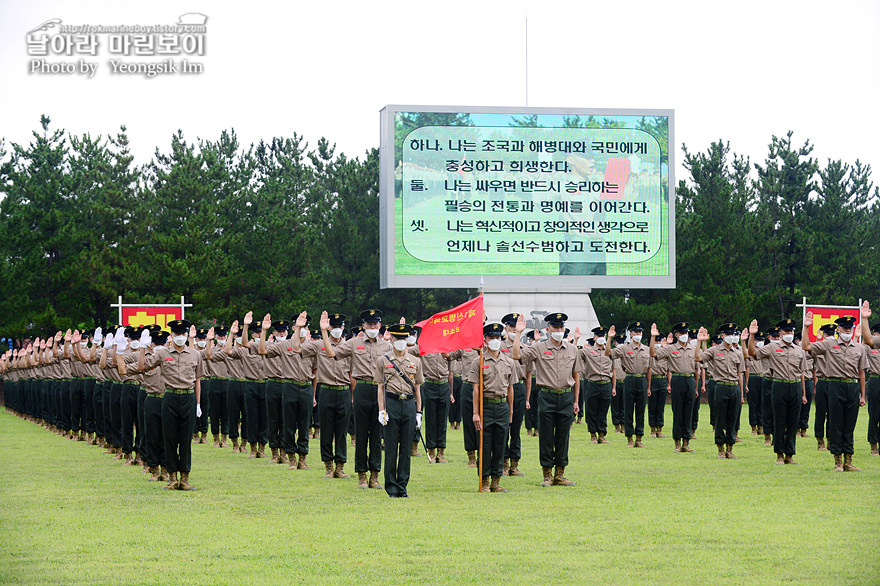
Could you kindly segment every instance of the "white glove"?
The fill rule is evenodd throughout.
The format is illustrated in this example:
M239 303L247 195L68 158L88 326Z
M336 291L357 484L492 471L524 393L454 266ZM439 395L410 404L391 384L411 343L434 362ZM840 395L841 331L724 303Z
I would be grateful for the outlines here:
M387 411L383 410L381 411L380 411L378 415L378 419L379 423L383 426L386 426L389 420L389 419Z
M416 429L420 429L421 425L422 417L422 413L416 413Z
M103 346L106 350L107 349L112 345L113 341L113 336L110 332L104 337L103 342Z
M93 335L93 340L99 343L103 339L102 336L102 327L97 327Z
M200 406L201 405L197 403L196 410L196 417L198 418L202 416L202 411Z
M139 340L141 347L145 347L150 345L152 341L151 339L150 330L143 330Z
M117 329L114 338L114 340L117 346L123 341L125 340L125 334L124 336L125 329L121 327Z

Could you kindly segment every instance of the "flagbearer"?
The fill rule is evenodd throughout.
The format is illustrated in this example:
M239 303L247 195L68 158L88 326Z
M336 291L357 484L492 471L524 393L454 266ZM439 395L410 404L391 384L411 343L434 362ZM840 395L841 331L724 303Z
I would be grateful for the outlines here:
M563 475L568 462L568 453L571 425L578 411L579 380L580 364L577 345L564 340L567 315L563 313L551 313L545 317L550 337L547 341L538 342L522 350L520 337L525 328L525 320L521 314L517 321L516 330L517 335L511 353L514 360L522 360L523 364L533 363L536 374L536 389L530 389L526 407L529 407L532 392L537 391L536 401L540 403L538 428L540 459L543 475L541 486L572 486L576 484ZM555 474L550 474L555 465ZM576 330L575 338L581 334Z
M744 401L742 376L745 371L745 357L736 344L740 338L736 335L739 328L735 323L726 323L718 327L718 333L723 334L723 344L706 349L706 342L710 337L705 327L698 330L698 344L694 350L694 362L714 365L715 395L715 439L719 459L737 459L732 451L736 440L736 421L740 406ZM748 338L748 332L743 332L743 338Z
M393 324L385 330L391 334L393 341L393 354L389 355L390 361L384 356L376 360L373 378L378 382L377 393L377 401L379 409L378 422L385 427L385 489L390 498L408 498L407 487L410 475L411 451L410 443L415 431L421 424L421 400L420 387L424 380L420 359L406 351L407 344L406 339L412 331L412 326L405 324Z
M170 489L189 490L193 488L189 483L189 475L191 468L191 435L197 417L201 415L200 400L201 391L200 380L203 375L203 367L199 352L187 344L187 331L194 340L196 333L195 328L188 320L174 320L167 323L172 335L172 347L157 346L148 359L145 354L146 348L140 347L137 368L138 372L146 372L158 366L165 389L162 399L162 422L164 441L165 460L169 475L169 481L165 488ZM213 331L209 331L208 337L213 338ZM180 471L180 481L176 478Z
M807 312L804 322L801 342L803 350L808 352L812 349L819 355L826 355L825 372L828 382L829 448L835 459L835 471L861 471L851 463L854 452L854 430L858 416L859 407L866 405L865 371L868 365L864 346L856 343L853 337L853 330L856 320L856 316L843 316L834 321L837 325L838 340L824 340L810 344L807 331L813 322L813 312ZM866 301L861 308L862 320L867 320L871 314L870 306Z
M502 461L510 424L514 416L514 382L516 369L514 361L500 352L502 343L501 338L504 327L500 324L495 323L484 326L484 347L482 351L482 368L479 360L474 361L467 379L473 384L473 418L475 429L483 431L483 451L480 455L482 462L482 491L508 492L498 484L504 471ZM483 414L481 419L479 408L481 375L482 370L482 392Z

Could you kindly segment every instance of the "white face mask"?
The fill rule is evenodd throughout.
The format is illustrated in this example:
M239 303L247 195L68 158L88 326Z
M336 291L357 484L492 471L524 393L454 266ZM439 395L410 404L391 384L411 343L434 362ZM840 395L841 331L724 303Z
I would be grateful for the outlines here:
M196 344L199 348L205 348L207 345L207 341L205 340L198 340L197 339Z
M300 332L299 334L300 338L306 338L308 334L308 332L305 328L301 328Z
M330 330L330 334L333 338L337 338L337 339L341 337L343 332L342 328L334 328Z
M551 331L550 336L554 341L560 342L563 340L564 336L564 332L552 332Z
M134 340L129 343L129 345L130 349L134 350L138 350L140 347L140 343L138 340Z
M654 345L655 349L660 349L662 346L662 344L660 343L655 343Z
M786 334L782 336L782 340L786 343L790 343L789 344L793 342L794 336L793 334Z
M678 338L677 338L680 343L688 343L689 338L687 334L681 334L683 335L679 335Z
M631 337L632 342L636 344L638 344L640 343L642 339L642 335L635 335Z
M405 339L401 340L395 340L393 344L394 348L398 351L401 352L405 350L407 346L407 343Z
M186 342L187 338L188 337L184 334L185 335L178 335L173 337L173 341L175 345L180 346L184 346Z
M287 332L276 332L275 331L274 336L277 341L285 341L287 338Z
M735 345L739 338L735 335L728 335L723 338L724 342L730 345Z
M765 344L765 342L763 341L759 341L754 345L759 348L763 347Z
M252 344L254 344L258 345L260 341L260 338L258 337L254 337L252 341Z
M416 337L414 336L408 336L406 339L407 345L412 346L416 345Z
M379 329L365 329L364 332L368 338L373 339L377 337L379 332Z
M488 342L488 346L490 350L494 352L499 350L501 346L501 340L499 339L490 339Z
M852 333L842 333L842 331L839 335L840 339L845 342L849 342L852 338Z
M595 344L598 345L605 345L606 343L606 338L604 337L599 337L595 338Z
M693 347L697 345L697 340L695 339L693 339L689 341L689 346Z
M217 344L221 347L225 346L226 343L226 339L218 339L220 338L216 339Z
M87 348L88 344L88 342L80 342L80 347L84 349L85 348Z
M243 341L243 338L240 336L235 338L235 343L241 345Z

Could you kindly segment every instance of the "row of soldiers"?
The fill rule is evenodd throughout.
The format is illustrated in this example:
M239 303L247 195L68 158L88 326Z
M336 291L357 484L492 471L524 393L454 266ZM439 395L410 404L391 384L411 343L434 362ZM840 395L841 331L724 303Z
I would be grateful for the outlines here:
M844 385L854 385L863 405L869 387L869 443L877 454L877 407L872 407L879 385L880 323L868 330L867 316L863 320L865 346L834 338L851 332L853 324L846 320L823 328L824 341L798 346L794 321L784 320L763 334L754 322L746 331L731 322L718 327L714 337L682 321L665 336L652 325L649 343L642 343L643 323L630 323L626 337L616 335L615 328L594 328L592 337L579 347L580 332L565 329L566 314L548 314L545 340L538 330L526 333L522 316L513 313L486 327L484 349L460 351L419 356L416 328L401 324L383 329L381 310L367 310L345 340L345 315L322 315L322 327L311 331L305 312L293 320L253 322L251 313L228 329L190 330L181 347L198 355L190 401L176 406L187 438L175 427L175 464L167 466L162 439L148 445L149 429L165 431L153 399L183 393L164 382L147 383L162 362L137 358L165 345L176 348L157 328L117 328L115 332L60 333L23 351L6 353L0 365L6 379L7 406L70 437L100 444L125 462L144 465L154 481L169 478L169 488L188 488L190 451L182 446L201 424L203 442L209 418L216 446L225 447L228 438L234 449L262 459L268 443L273 461L306 470L311 426L320 429L320 453L327 478L348 478L346 431L353 434L359 488L379 488L382 442L390 406L396 410L403 401L390 401L386 387L403 384L393 395L412 395L413 429L397 427L394 470L386 469L386 493L405 497L410 457L417 454L422 411L425 415L425 445L431 462L445 463L446 431L453 405L458 405L470 467L476 465L478 429L484 428L483 472L486 488L499 493L502 475L519 476L522 423L539 438L543 485L572 485L563 473L568 462L569 427L585 417L593 444L606 443L608 409L616 430L627 435L627 446L642 447L646 406L652 436L661 439L667 394L672 399L674 451L688 453L698 422L700 393L707 393L719 458L734 459L741 405L748 399L752 434L762 433L781 463L795 464L795 436L805 436L811 395L816 395L816 439L823 450L826 420L835 469L856 470L852 463L852 405L844 409L836 399ZM841 377L837 350L861 355ZM480 371L483 375L483 415L478 414ZM398 345L407 360L394 370ZM184 483L169 477L186 467ZM511 373L492 379L496 366ZM871 316L867 302L861 314Z

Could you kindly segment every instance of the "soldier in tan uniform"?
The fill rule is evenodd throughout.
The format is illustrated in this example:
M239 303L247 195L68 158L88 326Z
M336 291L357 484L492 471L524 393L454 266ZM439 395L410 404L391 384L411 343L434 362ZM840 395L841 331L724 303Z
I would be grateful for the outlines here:
M650 362L651 376L650 394L648 401L648 417L652 437L665 438L662 432L665 422L665 408L667 395L670 390L671 376L668 371L667 361L652 357ZM667 335L660 333L651 340L655 351L668 344Z
M608 344L608 331L605 327L599 326L592 329L593 337L593 345L585 345L580 351L580 357L584 367L585 386L584 391L586 395L585 403L586 415L586 420L592 443L599 444L607 444L607 417L612 398L612 390L616 383L616 375L614 371L612 358L606 355L605 349Z
M689 326L687 322L679 322L672 327L673 342L658 349L652 345L649 351L651 357L666 361L670 383L671 402L673 415L673 437L675 444L674 452L682 453L693 452L689 445L692 435L691 425L693 410L693 402L699 399L696 388L695 363L693 357L693 351L689 345ZM651 325L652 336L660 335L655 323Z
M714 396L715 402L715 439L719 459L737 459L732 450L736 441L736 423L740 405L745 401L743 378L745 370L745 359L741 348L737 347L739 326L729 322L718 327L717 332L723 335L722 344L706 349L706 342L709 338L709 332L703 327L698 332L698 345L694 350L694 360L698 363L711 364L715 386ZM742 337L749 337L746 331Z
M390 498L405 498L409 496L407 490L410 474L411 452L410 443L415 431L421 424L421 398L420 387L424 380L420 359L408 352L406 340L412 331L412 327L406 324L395 324L386 328L393 340L393 353L388 358L384 356L376 360L373 378L379 383L377 389L377 401L379 408L378 420L385 428L385 489Z
M642 442L645 411L650 390L651 373L650 368L650 349L654 349L652 343L647 346L641 343L643 330L643 324L637 321L628 326L631 343L618 346L612 350L606 346L605 351L606 355L620 360L621 366L626 374L624 381L624 402L625 432L628 442L628 446L637 448L644 447ZM615 335L615 326L611 326L609 333L610 337Z
M750 356L768 360L768 367L772 373L771 402L773 413L773 445L777 458L777 464L798 464L793 459L796 449L797 425L801 406L806 400L803 373L806 367L806 357L802 348L793 344L795 325L794 320L786 319L777 323L781 336L781 341L776 341L759 349L755 347L754 336L758 331L757 321L753 320L749 327L750 336L748 350Z
M169 474L169 481L165 488L169 489L190 490L189 476L191 469L191 437L196 417L201 416L200 400L201 390L200 381L204 371L199 352L187 345L187 336L195 338L195 328L188 320L174 320L167 323L172 335L172 347L157 346L148 359L145 348L139 348L137 370L145 373L159 366L162 383L165 388L162 400L162 419L166 468ZM178 471L181 477L178 482L177 475ZM208 334L213 338L213 330Z
M525 329L525 319L521 314L516 325L517 335L511 352L513 360L522 360L523 364L532 364L536 374L536 389L530 389L527 398L527 409L533 393L538 393L534 400L540 401L539 416L539 448L543 479L541 486L572 486L576 484L563 475L568 462L568 450L572 423L578 411L579 380L581 367L576 345L565 340L565 322L568 318L565 313L550 313L545 317L550 337L547 341L537 342L527 348L521 348L520 336ZM554 465L556 473L550 473Z
M826 356L811 350L810 354L813 359L814 369L813 373L814 383L814 399L815 409L814 432L817 442L817 451L828 451L824 438L828 419L828 380L825 374L825 364ZM836 339L836 323L822 325L817 336L817 340Z
M521 476L525 474L519 470L518 465L522 455L522 448L521 431L525 416L526 408L526 401L525 368L521 361L516 361L511 358L514 368L513 391L513 417L509 426L509 434L505 444L503 474L514 476ZM502 354L510 358L514 339L517 335L516 330L516 322L519 317L519 313L512 313L504 316L501 321L504 328L501 350Z
M861 323L862 341L867 349L866 395L869 417L867 438L870 445L872 456L880 455L880 321L870 326L867 322L871 316L870 304L865 300L861 312Z
M749 409L749 421L753 435L763 435L761 415L762 405L761 401L762 397L763 378L765 374L764 361L759 360L749 355L746 360L746 386L745 390ZM766 339L763 332L758 332L755 336L755 341L756 347L763 347Z
M503 455L511 421L514 416L514 393L515 365L513 359L501 352L502 342L501 337L505 327L496 323L484 326L484 347L482 351L482 366L480 360L474 360L467 378L473 386L473 420L475 428L483 431L483 451L480 455L482 462L482 491L507 492L500 484L500 478L504 474ZM479 409L481 380L482 382L482 418Z
M853 334L856 318L852 316L845 316L835 320L839 340L824 340L810 344L808 336L808 328L812 325L813 317L812 312L807 312L804 322L802 337L802 349L808 352L812 349L819 355L825 355L825 373L828 379L829 448L835 459L835 471L860 471L852 463L854 451L854 430L858 417L859 407L866 405L865 371L868 365L864 344L857 344ZM870 317L870 307L863 305L862 310L863 319Z

